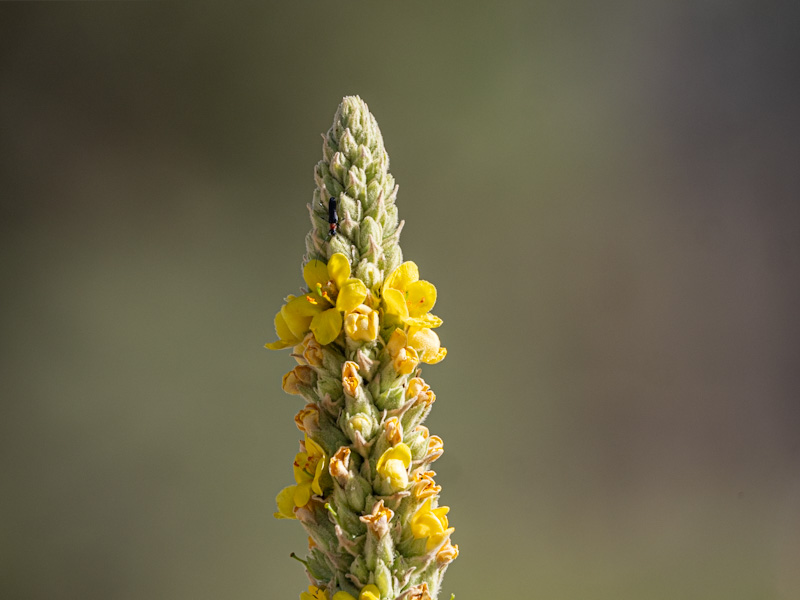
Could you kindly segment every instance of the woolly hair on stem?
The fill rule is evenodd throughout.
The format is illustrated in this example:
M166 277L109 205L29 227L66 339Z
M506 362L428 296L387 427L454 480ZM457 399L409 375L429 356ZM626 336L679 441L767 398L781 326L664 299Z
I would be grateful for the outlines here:
M274 322L278 340L265 346L274 350L289 348L297 365L283 377L282 390L305 401L294 420L302 435L292 466L294 483L282 489L277 497L276 518L298 520L309 534L308 555L301 559L311 583L300 600L435 600L438 596L444 572L458 554L458 546L452 544L447 507L438 504L441 491L430 465L443 454L443 441L422 425L437 397L421 377L421 364L437 364L447 355L435 330L443 321L431 313L438 292L433 284L420 278L416 263L404 261L398 240L402 226L395 204L398 188L389 170L389 160L378 125L365 103L357 95L344 98L323 141L322 159L314 169L316 188L308 208L312 226L307 236L302 271L304 285L298 295L288 295Z

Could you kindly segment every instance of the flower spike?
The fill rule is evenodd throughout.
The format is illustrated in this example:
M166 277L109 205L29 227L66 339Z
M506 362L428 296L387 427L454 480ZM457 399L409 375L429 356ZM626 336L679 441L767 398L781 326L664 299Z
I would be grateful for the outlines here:
M277 493L275 518L299 521L309 534L309 556L301 560L313 585L299 595L302 600L436 600L444 572L460 552L450 541L449 507L439 505L440 487L429 465L443 454L443 442L422 424L437 396L419 376L421 364L437 364L448 354L435 330L443 321L431 312L437 301L437 287L421 278L416 262L404 261L398 241L402 226L395 203L398 188L388 170L389 160L377 122L360 97L344 97L329 131L323 137L322 158L314 170L316 188L309 209L311 223L302 270L304 287L299 295L289 295L273 320L278 339L265 345L272 350L291 348L296 365L283 377L283 390L304 400L293 421L304 437L291 467L295 482Z

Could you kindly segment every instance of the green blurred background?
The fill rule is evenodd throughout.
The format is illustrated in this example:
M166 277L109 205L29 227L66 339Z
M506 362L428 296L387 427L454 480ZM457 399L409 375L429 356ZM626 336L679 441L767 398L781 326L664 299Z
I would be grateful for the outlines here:
M343 95L360 94L379 120L398 184L404 253L439 290L440 335L450 355L423 373L439 397L427 425L445 440L446 455L435 465L462 554L446 576L443 598L652 599L795 599L800 597L800 365L798 312L800 259L800 9L789 2L515 2L189 4L5 5L0 10L0 173L2 272L0 462L0 596L5 599L296 599L307 580L289 552L306 550L300 526L272 519L275 493L292 480L290 465L300 436L291 419L302 403L280 391L281 375L293 365L287 353L264 351L281 298L298 289L315 163L321 158L321 140Z

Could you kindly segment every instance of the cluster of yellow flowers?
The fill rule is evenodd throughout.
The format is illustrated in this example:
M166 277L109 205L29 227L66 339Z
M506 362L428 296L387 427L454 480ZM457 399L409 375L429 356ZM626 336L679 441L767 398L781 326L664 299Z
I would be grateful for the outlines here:
M429 312L436 302L436 288L430 283L420 279L417 264L407 261L394 270L385 281L381 290L368 290L363 281L351 277L350 261L342 253L335 253L327 263L320 260L311 260L304 266L303 275L309 291L299 296L289 296L274 321L279 340L265 345L271 349L280 349L301 345L310 331L318 345L327 345L335 341L343 330L349 340L367 342L377 340L382 313L384 327L393 327L392 337L388 340L388 348L395 360L411 373L419 362L435 365L447 355L433 329L441 325L442 320Z
M390 415L386 408L380 415L369 403L365 411L353 411L344 430L351 431L356 443L339 447L333 456L329 456L322 444L312 438L313 433L320 433L320 395L311 391L315 381L326 376L325 354L346 354L347 343L374 344L378 360L383 355L386 369L393 369L395 380L415 373L420 362L435 365L447 355L434 330L443 322L430 312L436 301L436 287L420 278L416 264L410 261L403 263L390 274L379 289L368 289L361 280L352 278L348 258L336 252L328 262L310 260L302 270L308 291L298 296L290 296L275 317L275 328L280 340L266 345L273 350L291 347L298 365L283 378L283 389L290 394L309 396L311 400L294 418L304 437L293 464L295 484L284 488L277 496L277 518L295 519L299 509L306 509L313 500L335 511L332 495L339 479L346 485L353 476L348 468L352 449L364 446L386 446L374 462L373 490L363 490L374 502L358 517L370 528L385 526L395 515L385 504L391 500L399 507L405 502L407 517L405 525L414 540L424 540L424 553L433 553L439 563L447 564L457 556L458 549L448 541L454 529L448 526L448 507L434 507L439 490L427 465L442 454L442 441L418 424L404 437L403 417ZM428 411L436 396L419 376L402 381L403 404L393 411L405 416L416 405L423 406L417 417ZM344 360L341 367L341 390L355 405L367 382L359 373L361 367L356 361ZM369 583L360 588L358 600L377 600L384 598L376 585ZM330 600L327 589L311 586L301 599ZM331 600L357 600L348 590L338 590ZM366 367L376 373L380 372L373 364ZM338 417L349 412L339 407ZM312 535L312 547L319 547ZM405 438L415 446L417 461L414 451ZM377 440L380 429L384 436Z
M313 228L306 241L309 254L303 267L304 291L288 297L273 321L279 340L265 345L271 349L290 348L297 365L283 377L283 390L307 401L294 420L304 437L293 463L294 483L277 494L275 518L299 520L309 534L309 555L303 561L312 584L300 600L432 600L437 598L444 570L458 556L458 548L449 541L454 530L447 521L448 507L437 505L440 489L429 466L443 454L443 442L422 424L437 396L419 376L420 365L438 363L447 355L435 330L443 321L431 313L437 298L436 286L420 278L416 263L404 261L397 241L400 229L393 200L397 188L386 169L388 162L376 122L359 98L344 99L323 147L325 158L317 167L318 188L311 211ZM343 219L328 238L323 237L325 222L316 209L328 195L337 196Z

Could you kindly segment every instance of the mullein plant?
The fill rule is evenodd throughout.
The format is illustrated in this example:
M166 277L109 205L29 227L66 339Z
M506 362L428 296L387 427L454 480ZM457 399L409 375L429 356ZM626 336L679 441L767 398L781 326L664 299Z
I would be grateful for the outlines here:
M443 454L443 442L422 424L437 397L420 376L420 363L437 364L446 354L434 329L443 322L430 312L436 301L436 287L421 278L415 262L403 262L399 241L401 227L395 202L398 187L388 169L389 161L376 120L359 97L345 97L337 110L332 127L324 137L323 158L315 168L316 188L309 209L312 227L307 236L302 272L306 287L297 295L289 295L274 320L278 340L265 346L274 350L290 348L297 365L283 377L282 390L306 401L294 420L303 437L293 463L294 483L278 493L276 518L299 520L309 535L309 553L303 562L311 584L300 600L434 600L438 595L445 570L458 554L458 547L452 544L446 506L439 506L440 486L436 484L431 464Z

